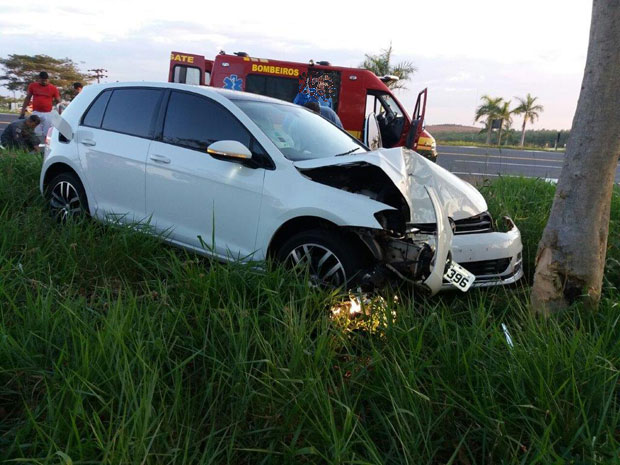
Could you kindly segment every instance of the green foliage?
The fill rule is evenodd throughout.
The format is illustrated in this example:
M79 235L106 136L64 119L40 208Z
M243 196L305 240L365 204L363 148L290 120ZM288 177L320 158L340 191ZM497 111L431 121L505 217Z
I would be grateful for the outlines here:
M417 70L413 63L408 61L403 61L395 65L391 64L392 46L391 42L388 48L375 55L365 54L365 60L360 67L371 71L380 77L387 75L392 75L397 76L399 80L386 83L387 86L392 89L405 89L405 83Z
M525 99L516 97L520 103L512 112L515 114L523 114L523 118L521 138L520 145L523 146L525 138L525 128L527 122L534 123L536 119L538 119L540 112L545 111L542 105L535 104L537 97L533 97L528 93Z
M5 81L4 86L13 91L26 91L28 84L37 80L39 72L45 71L49 74L50 82L58 87L70 92L74 82L80 82L86 84L93 79L87 74L83 73L78 69L77 64L68 58L54 58L47 55L29 55L9 54L7 58L0 58L0 64L4 69L4 74L0 75L0 81Z
M487 122L487 127L493 119L498 119L501 111L501 106L503 101L503 97L493 97L486 95L481 96L482 103L476 108L474 121L477 122L480 120L483 120Z
M493 120L502 118L508 107L501 97L491 97L487 95L481 96L482 103L476 108L474 121L484 120L485 124L486 138L485 140L487 144L490 142ZM499 135L498 137L498 144L501 139ZM500 128L500 135L501 133L501 126Z
M511 111L510 106L511 101L506 101L501 97L492 97L485 95L481 97L482 103L476 108L474 121L477 122L481 120L485 121L485 127L481 132L486 132L486 137L485 141L488 145L491 141L491 124L494 119L499 119L502 121L498 132L497 140L497 144L501 145L502 136L505 132L510 129L513 121L512 114L524 114L524 119L522 129L520 144L522 147L525 134L526 134L525 127L527 121L533 123L544 109L541 105L535 104L537 97L533 97L528 93L525 99L518 97L514 97L519 101L519 105ZM506 145L513 145L508 143Z
M511 101L503 101L499 108L498 118L502 119L502 129L510 129L512 122L512 115L513 111L509 109Z
M543 106L535 103L538 98L532 96L528 93L525 98L515 97L519 102L519 104L514 110L513 108L512 113L520 115L523 114L524 120L533 123L538 119L540 113L545 110Z
M619 393L620 327L618 309L620 278L620 191L614 194L609 256L603 300L597 314L579 308L549 320L540 320L527 313L528 279L520 286L447 294L428 300L408 288L382 290L383 301L369 310L376 316L365 320L371 330L344 328L330 318L330 308L340 297L307 287L300 279L278 268L267 271L245 265L222 265L170 247L130 229L102 226L89 220L62 227L48 217L38 191L40 159L26 154L0 154L0 462L51 464L66 463L139 464L352 464L617 463L620 450L620 398ZM539 180L502 178L483 188L493 215L511 214L523 230L526 278L531 278L535 250L552 201L555 187ZM506 324L515 346L509 347L500 324Z
M560 131L543 129L541 130L526 130L526 139L528 146L537 147L554 147L558 132L560 133L560 140L558 148L563 147L567 142L571 131L565 130ZM450 142L461 141L464 143L473 143L484 144L486 139L486 132L482 133L462 132L454 131L452 132L442 132L433 134L438 144L445 142ZM502 138L502 145L509 146L507 145L518 146L520 138L520 132L515 130L503 131Z
M5 96L0 95L0 109L5 110L9 110L10 108L10 104L14 102L20 103L20 99L13 98Z
M509 107L511 102L509 101L503 101L499 108L498 117L501 121L500 122L500 127L498 133L498 145L501 145L502 133L504 129L509 129L512 124L512 112Z

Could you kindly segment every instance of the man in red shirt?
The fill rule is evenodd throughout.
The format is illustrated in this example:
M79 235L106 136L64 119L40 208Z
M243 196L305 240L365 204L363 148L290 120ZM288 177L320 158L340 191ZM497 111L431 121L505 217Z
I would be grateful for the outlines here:
M49 83L49 77L47 72L43 71L39 73L39 81L29 84L20 115L20 119L24 118L26 109L32 98L33 106L33 114L39 116L41 123L37 128L37 135L46 136L48 130L51 126L51 113L54 103L59 103L61 99L57 87Z

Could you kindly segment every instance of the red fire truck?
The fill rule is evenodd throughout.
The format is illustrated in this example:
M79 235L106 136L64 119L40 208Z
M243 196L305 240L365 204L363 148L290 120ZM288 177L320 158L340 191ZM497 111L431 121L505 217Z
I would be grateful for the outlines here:
M329 104L338 115L344 127L350 134L374 148L378 145L384 147L407 146L434 161L437 156L435 140L423 127L425 113L427 90L422 91L418 96L412 117L408 115L403 106L385 83L398 78L394 76L378 77L370 70L334 66L325 61L302 63L251 57L242 51L231 55L221 52L212 61L200 55L177 52L171 52L169 82L204 85L256 93L292 102L308 83L321 79L329 83Z

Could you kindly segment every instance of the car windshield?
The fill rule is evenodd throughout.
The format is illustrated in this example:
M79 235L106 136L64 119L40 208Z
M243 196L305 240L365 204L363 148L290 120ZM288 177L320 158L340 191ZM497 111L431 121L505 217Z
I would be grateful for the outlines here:
M355 139L322 117L303 107L267 102L248 100L235 100L235 104L245 112L253 121L278 148L287 159L294 161L314 159L366 152L366 148Z

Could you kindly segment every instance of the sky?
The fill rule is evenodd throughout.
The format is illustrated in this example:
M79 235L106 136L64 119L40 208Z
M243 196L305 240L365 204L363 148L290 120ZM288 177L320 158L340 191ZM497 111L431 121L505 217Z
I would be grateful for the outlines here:
M365 53L377 53L393 44L393 62L412 61L418 70L397 97L411 111L418 91L428 86L427 124L449 123L471 125L482 95L504 98L516 106L516 97L524 97L529 91L545 109L533 128L570 129L579 94L587 50L592 6L590 0L458 0L373 2L369 1L317 3L269 0L186 1L77 0L31 1L0 0L0 58L12 54L45 54L55 57L70 57L83 69L104 68L108 70L108 81L167 80L170 50L200 54L211 58L221 50L228 52L244 51L256 57L306 62L310 59L327 60L336 65L357 66L363 61ZM520 128L522 116L515 116L513 127Z

